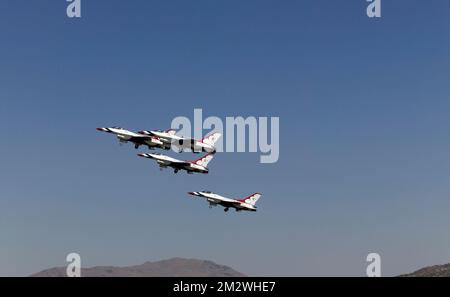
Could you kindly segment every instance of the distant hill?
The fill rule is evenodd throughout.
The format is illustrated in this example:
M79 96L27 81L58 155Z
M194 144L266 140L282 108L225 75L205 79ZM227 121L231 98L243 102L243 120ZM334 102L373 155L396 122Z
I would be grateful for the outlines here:
M154 262L146 262L140 265L124 267L104 266L98 266L90 268L82 268L81 273L81 277L243 277L245 275L227 266L217 264L211 261L194 259L176 258ZM55 267L30 275L33 277L66 277L66 267Z
M409 274L399 275L402 277L450 277L450 262L449 264L441 265L437 265L426 267Z

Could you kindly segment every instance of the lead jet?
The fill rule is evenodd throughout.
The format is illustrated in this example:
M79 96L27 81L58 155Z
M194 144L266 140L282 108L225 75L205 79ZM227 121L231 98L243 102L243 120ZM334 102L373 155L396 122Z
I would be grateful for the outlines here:
M146 153L142 153L137 155L141 157L157 160L156 161L159 165L161 170L164 168L171 167L174 169L174 173L176 173L180 170L186 170L189 175L195 172L207 174L209 170L207 166L209 162L213 159L214 155L213 153L208 154L196 160L192 161L184 161L173 158L165 155L157 154Z
M99 128L95 130L108 133L115 134L121 144L125 143L130 142L134 143L135 148L138 149L142 145L146 145L149 149L160 148L167 150L171 148L164 143L156 136L144 135L127 130L116 126L117 127L103 128L105 127Z
M169 146L173 145L179 149L177 150L181 153L184 148L187 148L191 150L195 153L203 152L212 153L216 152L215 142L220 138L222 134L218 132L215 132L208 135L200 140L190 138L186 138L176 135L176 130L172 129L167 130L158 130L146 131L146 130L137 132L143 135L155 136L159 138L162 142Z
M209 203L209 207L220 205L224 207L224 211L227 212L230 207L235 209L237 211L243 211L241 210L250 211L256 211L257 208L255 204L262 195L259 193L255 193L247 197L240 199L235 199L224 197L220 195L213 193L209 191L203 191L199 192L188 192L190 195L199 197L206 198Z

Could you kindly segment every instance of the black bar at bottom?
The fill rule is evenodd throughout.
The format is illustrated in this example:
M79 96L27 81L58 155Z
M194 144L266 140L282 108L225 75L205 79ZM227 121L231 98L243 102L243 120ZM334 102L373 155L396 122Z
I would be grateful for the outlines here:
M409 293L430 295L433 291L440 292L450 290L450 281L446 278L311 278L289 277L254 277L232 278L216 278L184 277L180 278L163 277L161 278L6 278L0 279L0 284L5 293L9 288L16 294L28 290L35 295L39 293L52 293L75 294L79 296L90 295L98 293L104 296L108 293L119 294L125 296L131 296L137 294L141 296L291 296L329 293L334 294L376 295L380 296L397 290L404 295Z

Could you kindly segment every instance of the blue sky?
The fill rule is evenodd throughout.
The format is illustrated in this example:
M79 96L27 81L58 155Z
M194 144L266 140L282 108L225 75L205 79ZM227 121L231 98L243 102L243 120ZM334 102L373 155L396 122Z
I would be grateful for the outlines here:
M365 13L366 1L203 1L83 1L81 19L68 19L65 14L66 1L46 1L30 4L30 0L0 3L0 120L3 135L0 150L0 237L0 275L26 275L53 266L63 266L68 252L80 252L83 266L104 265L130 265L177 256L207 259L231 266L248 275L365 275L365 256L370 252L380 253L384 275L395 275L427 265L450 262L449 212L450 142L449 138L450 86L450 3L446 1L383 1L381 20L368 19ZM138 158L132 146L119 146L115 140L94 130L98 126L119 125L133 130L167 128L175 116L193 117L193 108L203 108L204 116L280 116L280 160L274 164L259 164L259 153L221 153L210 163L210 175L189 175L160 172L152 162ZM206 202L189 198L185 192L206 189L232 196L243 196L257 191L263 193L257 213L225 213L220 209L208 209ZM175 157L194 158L190 153Z

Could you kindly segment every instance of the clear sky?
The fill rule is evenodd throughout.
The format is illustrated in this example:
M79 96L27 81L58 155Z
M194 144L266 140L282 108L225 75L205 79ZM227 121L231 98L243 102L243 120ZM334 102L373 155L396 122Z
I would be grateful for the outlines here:
M0 8L0 120L2 135L0 154L0 275L26 275L54 266L63 266L68 252L80 252L83 266L106 265L130 265L177 256L209 259L255 276L364 275L366 254L377 251L382 257L382 274L395 275L428 265L450 262L450 139L450 2L445 0L382 0L382 19L369 19L365 13L367 3L362 0L322 1L260 0L234 1L156 1L82 0L82 19L68 19L65 13L66 1L1 1ZM161 172L153 162L137 157L133 146L120 146L112 136L96 132L95 127L118 125L134 130L167 128L175 116L193 117L193 108L203 108L204 116L280 116L280 160L274 164L259 164L259 153L220 153L210 164L210 175L174 175L170 170ZM206 189L236 198L256 192L263 193L257 213L225 213L219 208L209 209L206 202L190 198L185 192ZM188 160L197 156L170 154Z

